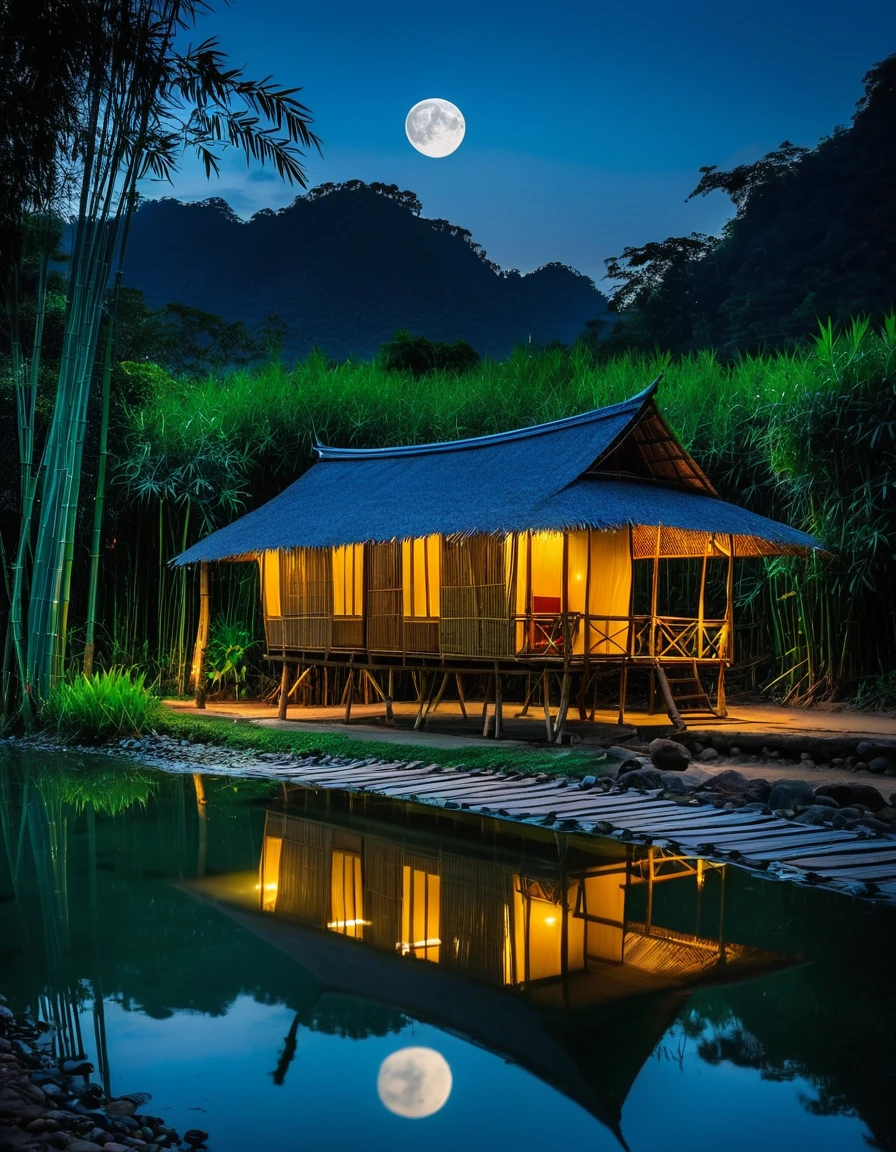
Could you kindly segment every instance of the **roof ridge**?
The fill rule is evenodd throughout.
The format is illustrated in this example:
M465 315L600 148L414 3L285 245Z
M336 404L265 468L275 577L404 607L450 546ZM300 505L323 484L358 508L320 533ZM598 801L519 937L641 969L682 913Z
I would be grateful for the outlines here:
M422 444L400 445L381 448L339 448L316 443L314 449L321 462L334 461L365 460L394 457L404 457L473 449L528 438L619 415L629 410L636 412L655 395L662 373L645 389L626 400L597 409L553 421L503 432L488 434L478 437Z

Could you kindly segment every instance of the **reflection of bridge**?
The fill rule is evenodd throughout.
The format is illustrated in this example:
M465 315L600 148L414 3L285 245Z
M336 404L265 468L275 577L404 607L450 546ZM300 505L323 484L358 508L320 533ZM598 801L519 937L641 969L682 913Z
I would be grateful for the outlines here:
M644 1062L677 1015L695 984L769 966L775 958L713 936L660 925L659 886L686 889L697 909L705 899L704 920L722 921L717 906L724 897L724 871L682 857L651 855L638 862L619 845L614 858L596 854L566 862L519 854L501 860L458 842L435 842L381 825L362 833L334 822L269 811L258 874L210 878L189 885L193 893L210 900L241 923L291 955L330 991L382 1002L414 1018L451 1031L521 1066L580 1104L620 1136L621 1105Z

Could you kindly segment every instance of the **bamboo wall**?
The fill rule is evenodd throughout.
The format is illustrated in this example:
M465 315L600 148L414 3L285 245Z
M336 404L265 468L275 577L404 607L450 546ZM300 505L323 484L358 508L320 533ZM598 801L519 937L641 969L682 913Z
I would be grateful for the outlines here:
M494 536L437 537L323 549L301 549L265 553L261 558L265 626L268 651L355 652L403 656L488 659L531 658L563 659L649 657L714 660L729 657L731 619L703 620L703 593L691 616L657 622L656 577L652 603L639 615L634 606L634 566L639 560L655 568L671 556L693 555L685 533L642 529L605 532L528 533ZM731 546L702 535L699 544L703 561L702 590L708 559L731 560Z

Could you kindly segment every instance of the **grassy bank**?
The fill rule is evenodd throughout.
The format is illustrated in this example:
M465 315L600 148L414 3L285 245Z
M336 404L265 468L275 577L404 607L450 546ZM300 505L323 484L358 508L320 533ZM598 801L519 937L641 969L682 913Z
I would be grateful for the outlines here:
M129 413L116 453L123 524L117 554L107 557L107 631L115 661L142 663L156 656L161 679L173 688L181 685L193 628L194 575L167 569L168 559L201 535L276 494L310 465L314 440L338 445L373 446L456 438L541 422L631 397L661 372L660 409L712 478L721 496L822 537L832 555L805 560L750 561L739 566L737 588L738 660L749 668L749 688L771 687L779 699L806 701L836 694L887 704L896 656L896 316L877 329L858 322L839 336L827 329L808 347L724 363L708 352L679 358L635 352L597 361L585 346L536 352L521 348L504 362L486 361L465 375L437 371L421 377L386 370L382 361L334 363L317 353L291 368L279 364L207 379L173 381L157 370L145 371L143 403ZM255 566L226 564L216 578L217 617L236 616L258 628Z
M494 749L478 747L448 749L410 743L387 743L333 733L272 729L230 720L195 717L165 709L155 731L184 740L248 751L313 755L406 762L418 761L449 767L461 764L468 769L488 769L580 777L599 766L601 752L585 753L562 749L519 748L496 745Z

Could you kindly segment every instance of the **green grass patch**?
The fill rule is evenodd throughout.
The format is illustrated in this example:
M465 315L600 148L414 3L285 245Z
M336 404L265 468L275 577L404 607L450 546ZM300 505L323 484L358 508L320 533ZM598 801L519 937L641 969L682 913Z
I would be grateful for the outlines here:
M194 742L242 750L340 757L359 759L374 758L381 761L422 761L443 766L461 766L471 769L503 770L579 777L600 770L602 754L599 750L588 753L572 749L522 748L497 744L494 749L475 746L468 748L440 748L411 743L391 743L367 740L339 733L296 731L265 728L243 721L193 717L165 708L154 726L159 733Z
M79 675L61 682L52 688L41 710L41 721L44 726L68 738L75 738L84 743L100 743L122 737L140 735L157 721L161 707L160 700L145 686L145 673L134 674L121 668L111 668L89 676Z

